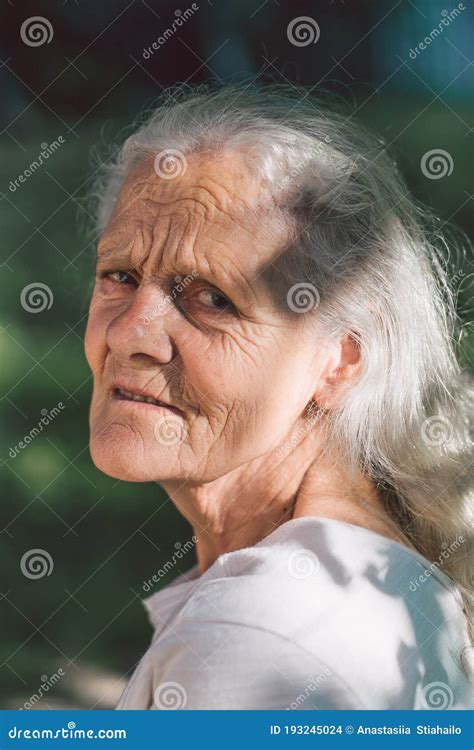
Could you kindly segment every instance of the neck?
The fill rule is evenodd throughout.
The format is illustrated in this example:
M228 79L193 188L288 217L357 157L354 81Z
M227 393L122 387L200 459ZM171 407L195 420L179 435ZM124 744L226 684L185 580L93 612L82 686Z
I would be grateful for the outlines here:
M361 473L350 479L339 456L323 450L324 442L323 429L316 435L311 430L297 446L285 453L277 450L253 460L210 482L181 485L177 482L168 482L163 485L178 509L192 525L197 542L198 569L201 575L223 553L253 546L279 526L292 518L311 516L331 518L362 526L400 541L400 533L385 511L380 497L372 480Z

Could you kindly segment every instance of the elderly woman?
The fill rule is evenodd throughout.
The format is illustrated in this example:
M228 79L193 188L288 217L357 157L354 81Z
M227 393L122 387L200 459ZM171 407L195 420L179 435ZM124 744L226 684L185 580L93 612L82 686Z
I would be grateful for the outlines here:
M198 564L144 601L156 633L117 704L120 709L377 709L468 708L472 653L469 628L468 517L470 442L467 418L472 391L452 352L455 313L441 258L421 227L419 213L380 142L300 89L296 92L273 86L257 90L226 87L174 91L127 141L101 181L97 273L86 337L86 355L95 380L91 411L91 454L96 465L107 474L130 482L158 482L194 529Z

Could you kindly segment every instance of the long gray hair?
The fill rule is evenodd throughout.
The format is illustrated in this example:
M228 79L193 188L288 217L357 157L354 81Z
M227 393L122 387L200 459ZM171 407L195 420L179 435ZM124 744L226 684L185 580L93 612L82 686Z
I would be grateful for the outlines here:
M98 231L106 227L124 179L144 156L156 155L175 164L192 152L239 151L267 179L276 203L287 213L296 229L291 249L279 258L278 271L287 288L296 290L295 306L306 298L320 301L311 310L323 330L332 336L347 332L359 341L363 363L363 374L330 417L330 436L344 452L350 468L361 468L373 479L399 529L426 558L450 575L462 594L469 620L472 607L469 567L472 520L472 441L470 431L473 397L472 383L457 361L455 344L460 328L455 289L443 248L454 251L431 222L429 212L417 206L380 140L352 122L352 116L301 89L272 85L262 88L227 86L178 87L168 91L102 171L96 188Z

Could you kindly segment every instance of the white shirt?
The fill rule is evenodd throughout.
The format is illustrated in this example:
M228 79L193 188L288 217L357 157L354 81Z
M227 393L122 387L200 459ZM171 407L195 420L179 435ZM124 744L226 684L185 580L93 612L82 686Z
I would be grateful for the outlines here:
M340 521L316 517L302 517L284 523L255 546L223 554L200 576L197 565L172 583L143 601L155 632L150 646L140 661L116 708L121 709L408 709L443 708L466 709L474 706L468 677L473 657L460 595L452 580L419 553L370 530Z

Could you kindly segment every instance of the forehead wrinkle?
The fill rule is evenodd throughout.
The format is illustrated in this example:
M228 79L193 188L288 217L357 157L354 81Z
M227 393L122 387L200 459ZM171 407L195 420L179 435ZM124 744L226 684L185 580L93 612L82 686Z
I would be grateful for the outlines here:
M158 265L165 251L172 256L178 256L180 251L186 253L189 247L193 244L198 227L191 229L196 219L200 225L209 211L209 201L192 198L178 196L169 201L159 200L155 197L156 185L146 181L141 181L142 195L137 199L138 203L135 207L133 220L129 222L129 230L134 231L132 260L137 266L140 262L144 267L147 262L151 270ZM148 195L143 197L145 189Z
M147 208L149 203L164 206L172 204L182 200L193 200L197 203L202 203L203 207L208 210L214 207L224 209L229 201L225 199L229 192L225 186L214 181L206 175L197 175L195 180L191 181L185 175L165 182L152 171L148 177L126 181L123 187L117 203L118 207L124 202L128 202L132 194L135 201L139 202ZM214 190L205 184L212 183Z
M221 239L213 238L212 233L208 231L215 227L216 222L210 220L206 212L199 211L195 213L190 205L189 210L181 212L179 222L170 221L169 231L162 244L162 269L176 272L177 268L183 269L184 274L193 269L201 276L212 282L213 278L217 282L229 287L229 269L236 267L232 260L235 255L231 246ZM224 253L219 252L218 246L224 247ZM245 286L249 284L241 273Z
M183 176L171 181L160 180L151 169L146 176L132 178L122 193L121 205L133 196L132 205L125 205L118 220L120 227L129 239L133 265L142 267L150 275L186 273L194 270L210 282L226 288L238 286L255 300L260 286L266 286L262 268L271 263L283 248L288 225L262 179L247 169L225 169L227 162L220 163L214 160L213 164L198 162L198 175L191 175L189 169ZM259 247L265 247L267 257L261 257Z
M242 212L247 214L249 210L253 213L258 213L267 210L276 204L270 189L260 176L256 175L254 172L246 171L239 174L240 179L237 184L237 189L230 190L221 183L206 175L206 181L216 186L216 194L222 193L222 197L221 201L217 203L217 208L225 212L232 217L233 211L237 216ZM213 194L210 188L209 193Z
M179 224L183 216L187 220L190 215L195 214L200 216L202 220L210 224L216 221L217 215L222 214L228 218L232 218L229 213L219 207L212 197L210 201L206 200L206 196L213 194L203 188L198 188L195 195L185 196L175 196L170 200L159 200L154 197L149 197L145 199L138 199L141 205L142 211L141 211L144 223L151 225L158 223L160 219L165 218L174 222L175 218Z
M217 222L214 210L220 213L213 202L212 210L209 209L209 201L200 200L195 197L179 197L171 201L159 201L154 198L147 198L146 203L142 205L145 209L137 223L144 240L142 246L151 248L148 255L150 270L154 266L163 265L169 270L177 264L184 265L195 268L197 264L196 247L206 235L205 227L211 228L217 224L221 226L222 222ZM238 224L241 231L242 225ZM227 221L229 216L225 214ZM207 196L208 191L204 191Z
M196 153L188 156L188 168L183 174L172 180L163 180L156 175L152 163L145 160L129 177L124 186L124 191L145 202L151 201L162 206L181 200L190 199L203 204L203 208L207 211L215 209L232 217L233 213L258 208L264 204L274 204L272 193L264 179L246 161L242 154L216 156Z
M219 287L227 293L236 293L236 286L255 305L262 294L266 297L269 292L262 272L262 259L258 257L258 253L246 254L245 247L248 242L247 236L242 237L243 228L249 234L253 243L270 242L269 247L271 254L263 263L263 267L272 262L282 251L287 242L288 225L281 216L265 208L255 214L257 226L252 231L236 220L235 225L229 232L228 222L207 221L202 213L196 214L191 211L180 214L187 221L170 222L169 232L162 242L162 269L164 273L187 275L193 269L203 278ZM215 232L217 223L226 230L224 237ZM173 244L167 244L172 236Z
M130 258L132 266L137 268L145 266L152 251L152 239L141 222L137 222L137 226L130 239Z
M199 204L210 219L214 220L223 215L248 233L252 234L252 229L247 229L246 224L240 217L248 217L249 209L258 222L259 215L271 208L275 208L275 203L271 191L263 178L246 161L243 154L223 154L219 159L214 155L196 153L188 156L188 168L182 175L170 181L160 179L155 171L151 160L144 160L129 175L118 198L118 208L132 200L130 205L125 205L122 214L137 213L152 214L154 220L157 213L166 216L168 206L173 211L175 206L185 201L193 201L195 209Z
M189 210L180 213L180 222L173 222L170 217L164 236L160 236L163 229L162 225L156 224L153 228L153 236L152 251L149 256L147 272L151 274L164 275L187 275L194 270L202 279L231 292L239 282L241 290L254 298L254 293L244 275L232 261L232 249L222 240L213 239L211 244L205 240L205 235L202 231L205 222L211 226L212 222L206 222L203 213ZM221 254L215 245L222 245L225 249L225 253ZM234 279L229 271L235 269Z

